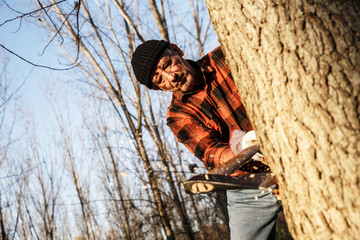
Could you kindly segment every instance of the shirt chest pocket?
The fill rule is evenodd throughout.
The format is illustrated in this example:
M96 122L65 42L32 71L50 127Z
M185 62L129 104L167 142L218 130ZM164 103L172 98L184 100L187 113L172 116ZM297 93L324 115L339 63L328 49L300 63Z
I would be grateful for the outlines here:
M211 136L213 137L217 137L221 136L222 132L221 126L217 122L212 119L207 119L204 123L206 131L208 131Z
M219 130L218 129L219 127L217 123L211 119L207 119L205 122L205 127L209 129Z

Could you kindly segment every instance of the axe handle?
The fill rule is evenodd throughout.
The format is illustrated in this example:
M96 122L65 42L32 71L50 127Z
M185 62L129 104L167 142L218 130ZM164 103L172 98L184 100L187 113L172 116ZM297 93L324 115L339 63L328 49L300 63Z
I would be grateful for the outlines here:
M217 167L208 172L208 174L229 175L231 174L246 164L251 161L251 159L259 149L259 145L256 141L254 144L244 149L243 150L228 161Z

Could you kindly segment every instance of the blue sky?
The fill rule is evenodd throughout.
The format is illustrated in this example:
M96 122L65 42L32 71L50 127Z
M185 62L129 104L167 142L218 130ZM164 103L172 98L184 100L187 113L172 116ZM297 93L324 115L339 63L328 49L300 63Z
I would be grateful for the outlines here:
M65 96L58 98L62 102L66 97L71 101L80 101L74 92L79 89L73 89L72 84L67 84L73 80L75 75L70 75L72 71L54 71L44 68L34 66L1 49L1 56L6 55L6 60L7 80L13 89L17 88L25 80L25 84L17 94L19 98L18 108L25 110L25 114L30 113L33 118L42 127L46 124L51 124L49 114L52 110L49 101L50 94L46 91L55 85L56 90L55 94ZM48 31L44 30L40 22L38 24L32 23L26 18L13 20L0 26L0 43L12 51L35 64L44 65L55 68L67 68L69 65L62 64L61 53L55 41L47 49L46 46L53 37ZM37 7L19 0L8 0L7 3L16 10L25 13L32 11ZM19 15L7 7L3 0L0 0L0 24ZM218 45L216 36L214 36L210 38L207 51L211 50ZM76 114L81 106L70 103L72 114ZM34 18L29 19L34 23ZM10 115L8 120L12 121ZM46 51L43 53L45 47ZM79 117L77 113L76 117Z
M25 83L16 94L18 101L18 108L29 110L37 122L47 116L50 107L48 103L48 94L45 92L55 80L62 80L56 84L65 86L64 82L69 78L69 71L52 71L48 69L40 67L36 67L10 53L1 48L1 57L6 57L6 80L12 91L18 88L25 80ZM60 63L58 56L58 47L54 41L47 49L46 46L52 37L40 24L36 25L25 18L21 19L19 18L13 21L5 23L6 20L11 19L19 15L19 14L8 8L4 2L0 1L0 36L0 43L10 50L14 52L29 61L35 64L48 66L56 68L66 68L67 66ZM22 1L8 1L12 8L23 13L29 12L36 8ZM45 47L46 51L43 53Z
M54 135L58 133L50 131L57 128L53 115L57 109L52 108L48 98L57 94L57 100L64 104L66 98L71 100L71 120L73 124L83 124L78 112L80 108L85 108L86 104L74 104L74 102L80 102L82 98L75 93L80 89L74 89L72 81L76 75L70 75L72 71L52 71L45 68L35 67L0 48L0 56L6 56L6 64L7 76L7 82L14 90L26 79L25 84L16 95L18 98L18 105L14 109L12 104L10 110L7 114L8 125L12 124L12 112L17 112L19 108L19 120L16 124L16 131L13 137L15 139L19 137L23 144L14 144L14 153L22 156L17 156L19 161L18 165L12 161L8 163L15 173L19 173L24 163L23 154L24 150L18 147L25 147L30 148L31 143L26 136L27 131L25 122L30 115L30 121L34 121L37 128L37 135L40 139L41 143L45 143L44 150L52 153L43 153L50 161L56 158L60 161L62 152L60 148L62 145L57 143L55 138L51 139ZM41 28L41 24L36 25L30 22L25 19L21 21L18 19L0 26L0 43L12 51L24 58L38 65L45 65L56 68L65 68L68 66L61 63L61 53L55 42L48 47L43 55L40 55L52 37L49 33ZM14 18L17 14L10 10L5 4L3 0L0 0L0 24L9 19ZM29 1L11 0L7 0L15 9L25 13L37 8L27 5ZM74 137L74 147L78 147L84 149L77 154L89 154L86 147ZM9 175L9 170L4 167L0 169L0 178ZM87 175L89 173L83 169L95 169L83 167L82 174ZM46 91L52 87L53 95ZM0 133L0 137L6 135L6 131ZM131 144L118 141L122 144L126 146ZM65 191L67 199L71 193ZM26 160L31 160L31 156L26 156ZM85 160L89 160L86 156L82 156ZM208 51L215 47L216 42ZM217 41L215 35L212 41ZM86 164L93 164L90 160ZM40 157L40 161L46 161ZM52 166L48 162L46 166ZM123 136L120 133L116 136Z
M9 127L14 121L14 116L16 115L15 127L11 137L19 143L12 145L15 151L20 147L27 148L31 145L26 135L34 131L38 140L45 144L56 146L54 138L58 133L54 114L59 114L58 110L52 106L53 102L49 101L55 94L59 96L55 99L59 102L62 110L66 101L70 101L69 108L72 124L78 126L82 123L78 111L79 105L71 103L76 96L71 88L71 84L66 84L70 77L70 71L54 71L46 68L36 67L22 60L1 48L0 49L0 57L6 56L4 68L6 64L6 82L10 87L10 94L25 81L25 83L20 89L7 107L5 115L5 127L3 127L1 136L7 138ZM48 66L56 68L67 68L68 66L60 63L59 55L61 54L56 42L52 43L41 56L41 54L52 37L40 24L36 25L26 20L18 19L0 26L0 43L12 51L35 64ZM17 15L12 11L0 0L0 24L9 19L13 18ZM16 4L12 0L12 7L21 12L28 12L31 7L27 6L21 10L22 5ZM0 173L0 177L8 175L8 169L3 167ZM28 129L33 124L34 129ZM20 169L15 169L16 173Z
M39 24L30 23L29 19L34 22L34 18L26 17L21 19L19 18L10 22L4 23L7 20L20 15L7 7L5 3L1 0L0 5L0 24L4 24L0 28L0 43L10 50L14 52L34 64L48 66L54 68L68 68L68 65L63 64L59 58L59 49L55 41L51 43L49 47L46 47L53 36L49 34L49 32L45 30L43 25ZM13 85L18 85L26 79L26 84L20 94L30 101L34 100L41 95L38 91L44 83L44 78L46 82L47 75L51 73L53 79L59 78L63 79L67 78L68 71L52 71L46 68L36 67L8 52L1 48L2 56L6 53L7 61L7 70ZM37 8L21 1L8 1L12 8L23 13L32 11Z

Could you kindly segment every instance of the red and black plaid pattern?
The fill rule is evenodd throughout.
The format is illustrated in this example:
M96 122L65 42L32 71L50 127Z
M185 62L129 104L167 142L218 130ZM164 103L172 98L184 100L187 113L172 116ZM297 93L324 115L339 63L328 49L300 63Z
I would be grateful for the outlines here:
M229 140L231 131L235 129L241 129L246 132L252 130L252 127L246 113L244 106L242 105L240 96L234 82L229 69L225 63L224 55L220 47L218 47L207 55L195 63L190 61L191 64L198 64L202 70L205 81L205 89L188 93L174 93L167 115L167 124L180 142L184 144L196 157L203 161L207 168L212 168L218 165L222 152L229 147Z

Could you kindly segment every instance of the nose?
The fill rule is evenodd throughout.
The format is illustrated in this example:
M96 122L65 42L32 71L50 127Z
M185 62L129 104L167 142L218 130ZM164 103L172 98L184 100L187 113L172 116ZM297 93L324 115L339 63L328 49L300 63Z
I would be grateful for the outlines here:
M174 72L168 71L163 71L162 74L165 79L171 82L177 81L176 80L176 74Z

